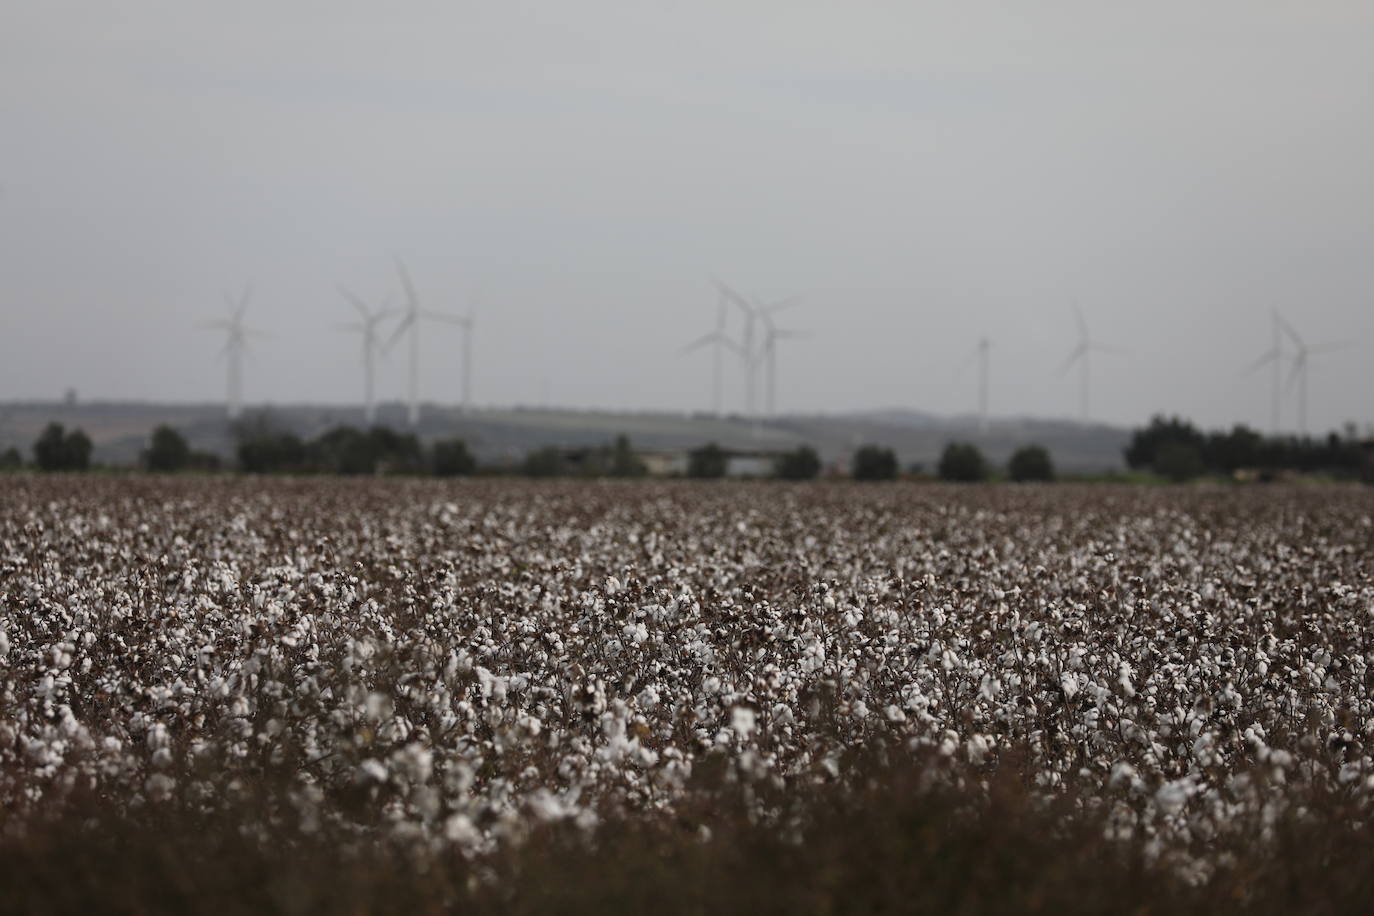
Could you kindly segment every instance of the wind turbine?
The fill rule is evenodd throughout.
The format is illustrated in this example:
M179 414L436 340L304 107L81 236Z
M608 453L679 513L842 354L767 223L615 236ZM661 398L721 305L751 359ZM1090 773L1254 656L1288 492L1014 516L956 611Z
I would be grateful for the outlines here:
M723 360L723 350L730 349L739 354L740 346L727 336L725 332L729 299L724 289L719 291L716 326L713 331L693 341L679 351L682 355L708 345L713 345L713 411L715 416L720 417L723 411L723 386L722 382Z
M227 359L228 372L227 385L227 415L230 421L236 421L241 414L242 357L249 337L266 336L261 332L244 326L243 317L253 289L249 283L245 288L236 305L231 294L226 292L225 298L229 313L228 319L201 323L203 326L227 331L228 335L225 347L222 353Z
M1089 419L1090 396L1090 357L1093 352L1121 353L1122 349L1093 340L1090 334L1081 309L1075 304L1074 313L1080 340L1061 366L1059 372L1060 376L1076 363L1080 366L1080 404L1081 418L1085 421Z
M727 301L734 304L743 311L745 321L742 342L737 351L741 359L746 391L745 395L746 415L752 417L755 411L754 333L757 316L756 307L747 299L718 279L714 281L722 297L722 301Z
M1299 387L1298 414L1298 430L1301 435L1307 435L1307 416L1309 359L1311 355L1324 353L1344 348L1350 344L1341 342L1333 342L1308 346L1289 323L1275 313L1279 325L1291 341L1296 352L1293 358L1288 384L1290 390L1296 382Z
M474 321L473 316L459 316L421 308L413 283L403 261L398 256L395 261L406 297L406 307L401 320L386 345L388 350L409 329L409 346L408 417L411 429L418 427L420 412L418 388L419 333L419 322L422 317L458 325L465 331L464 354L463 409L467 410L470 393L471 361L471 339Z
M1245 370L1246 375L1268 364L1272 365L1271 420L1271 433L1277 436L1280 432L1280 417L1283 344L1282 333L1283 320L1276 310L1271 310L1272 347L1253 361Z
M361 333L364 371L364 422L369 428L375 424L376 407L374 394L375 366L376 357L382 346L379 334L379 325L396 313L389 307L389 299L383 302L381 308L374 312L357 296L340 285L339 292L359 313L361 321L339 325L340 329Z
M978 405L979 428L981 432L986 432L988 425L989 358L990 354L990 340L985 336L980 338L974 349L959 369L959 375L966 369L968 365L976 360L979 365L979 382Z
M757 314L764 326L764 337L761 345L760 358L765 363L766 377L766 414L770 417L776 416L776 342L782 339L796 339L805 337L806 333L801 331L780 329L775 326L772 319L772 313L793 304L791 299L770 306L756 308Z

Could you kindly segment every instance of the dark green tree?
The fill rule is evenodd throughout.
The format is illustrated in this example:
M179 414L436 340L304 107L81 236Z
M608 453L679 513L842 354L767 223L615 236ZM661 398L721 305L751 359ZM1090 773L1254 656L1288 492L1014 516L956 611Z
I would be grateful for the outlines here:
M1201 475L1206 470L1201 449L1192 443L1180 441L1166 441L1157 448L1152 466L1155 472L1175 482L1182 482Z
M874 444L869 444L859 448L853 455L851 473L854 480L867 481L894 480L898 473L898 464L894 451Z
M705 479L721 478L725 476L728 468L728 454L716 443L712 442L693 450L688 453L687 477Z
M621 477L638 477L645 476L648 472L647 466L640 458L633 448L628 437L622 434L616 438L611 448L608 471L610 476Z
M1011 456L1008 466L1008 475L1011 480L1019 482L1042 481L1051 481L1055 479L1055 472L1050 454L1044 447L1032 444L1017 449Z
M819 455L813 448L803 445L792 451L779 455L775 461L775 476L787 480L810 480L818 476L822 466Z
M561 476L567 473L567 467L561 450L555 446L546 446L527 453L522 466L522 471L526 476L537 477L546 477Z
M1167 443L1175 443L1190 446L1202 456L1206 442L1204 435L1189 422L1177 417L1166 418L1162 415L1155 415L1147 428L1135 430L1124 454L1127 464L1134 469L1153 469L1160 473L1156 463L1159 450Z
M938 474L942 480L958 482L975 482L987 479L989 472L986 460L975 444L963 442L951 442L945 447L938 464Z
M157 426L151 435L150 444L143 454L143 463L147 470L155 472L174 472L182 470L191 465L192 453L187 440L175 429L167 425Z
M432 457L431 462L433 473L440 477L463 476L472 474L476 468L476 462L463 439L454 437L453 439L437 440L433 443L431 453Z
M66 431L61 423L49 423L33 446L35 462L41 471L84 471L89 467L90 455L93 447L91 441L81 429Z

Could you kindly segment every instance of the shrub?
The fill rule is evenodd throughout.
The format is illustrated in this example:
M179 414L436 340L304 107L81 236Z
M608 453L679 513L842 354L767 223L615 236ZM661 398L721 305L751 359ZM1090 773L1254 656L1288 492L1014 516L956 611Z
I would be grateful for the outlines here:
M23 459L21 454L16 448L10 447L0 454L0 471L9 471L21 469L23 465Z
M975 482L985 480L988 475L988 466L980 450L973 443L951 442L945 448L939 461L938 474L942 480L958 482Z
M522 471L526 476L537 477L545 477L560 476L568 472L561 450L554 446L546 446L527 453L522 466Z
M898 471L898 463L894 452L890 449L870 444L861 447L855 452L852 463L852 476L854 480L867 481L891 480L896 478Z
M1200 475L1205 471L1202 453L1198 447L1184 442L1167 442L1160 445L1155 454L1153 465L1155 472L1175 482L1182 482Z
M237 458L241 470L250 473L278 473L303 470L307 455L305 443L292 432L270 432L256 435L240 440L237 447Z
M821 461L816 451L808 446L800 446L796 450L782 454L775 460L775 474L778 478L788 480L806 480L813 479L818 476L821 469Z
M1038 481L1051 481L1055 479L1055 472L1050 454L1044 447L1037 445L1029 445L1017 449L1009 459L1008 474L1011 480L1019 482Z
M702 479L720 478L725 476L728 465L728 455L720 446L713 442L689 452L687 473L688 477Z
M83 471L88 469L92 447L91 440L78 428L67 433L62 424L53 422L48 425L33 446L35 462L41 471Z
M183 470L191 464L192 453L186 439L175 429L167 425L159 425L152 433L149 448L143 452L143 463L147 470L155 472L173 472Z
M648 472L647 466L635 452L627 436L623 435L618 435L611 447L607 471L610 476L619 477L638 477L645 476Z
M468 449L464 440L460 438L434 441L432 448L432 467L434 475L442 477L471 475L476 469L476 461Z

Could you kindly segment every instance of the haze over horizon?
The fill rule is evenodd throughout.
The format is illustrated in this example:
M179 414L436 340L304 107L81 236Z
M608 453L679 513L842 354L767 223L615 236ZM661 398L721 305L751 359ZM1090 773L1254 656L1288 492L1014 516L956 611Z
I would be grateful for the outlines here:
M779 344L779 410L800 413L902 407L948 415L976 410L976 376L957 372L983 334L992 338L991 414L1076 418L1077 375L1057 371L1077 341L1071 304L1079 302L1095 338L1130 350L1094 358L1092 419L1130 426L1165 411L1208 425L1269 425L1269 375L1241 370L1271 346L1269 312L1277 307L1309 342L1353 344L1311 359L1310 430L1374 421L1374 171L1374 7L1357 1L1161 3L1135 9L1085 2L880 4L706 3L690 4L270 4L256 0L216 9L142 0L121 5L30 4L9 12L0 50L0 400L59 398L69 386L88 399L216 402L224 397L223 337L197 325L224 315L223 295L255 285L246 323L272 335L254 342L245 366L245 402L357 403L362 392L357 340L332 327L354 317L335 285L400 304L393 254L404 256L426 307L477 314L474 403L700 411L710 408L710 353L676 353L715 324L714 275L759 298L803 297L778 323L811 333ZM423 399L454 404L461 384L459 329L433 325L422 342ZM406 389L403 345L380 364L378 397L397 401ZM730 374L726 409L740 410L742 384ZM1284 426L1294 426L1294 391L1284 399Z

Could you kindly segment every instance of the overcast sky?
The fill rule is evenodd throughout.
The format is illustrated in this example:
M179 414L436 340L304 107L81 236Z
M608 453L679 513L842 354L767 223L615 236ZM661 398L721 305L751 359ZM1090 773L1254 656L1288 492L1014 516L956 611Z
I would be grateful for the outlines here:
M249 322L265 331L245 369L248 401L356 402L362 386L357 342L331 325L351 318L337 282L372 300L399 293L391 256L406 258L425 306L477 313L475 401L683 410L710 406L710 354L675 352L715 323L713 274L762 299L802 296L785 323L812 336L778 344L779 407L804 411L904 406L955 414L976 406L975 374L956 372L982 333L992 338L992 412L1052 416L1077 413L1077 376L1056 372L1076 342L1071 302L1079 301L1095 338L1130 350L1093 361L1093 417L1132 424L1157 411L1179 412L1209 425L1269 422L1268 376L1239 371L1270 346L1269 309L1280 308L1308 341L1354 344L1311 359L1311 426L1374 418L1374 5L1367 0L1096 2L395 2L17 2L0 17L0 399L57 397L70 385L87 398L222 399L226 376L216 332L196 326L221 315L225 291L254 283ZM458 329L434 325L421 345L425 397L455 402L461 377ZM403 348L384 362L378 388L388 398L404 393ZM743 386L729 378L729 406L740 407Z

